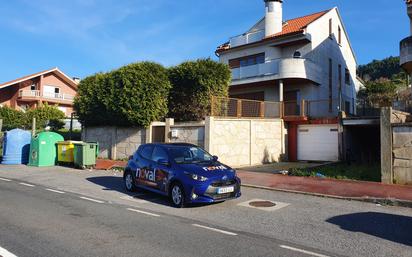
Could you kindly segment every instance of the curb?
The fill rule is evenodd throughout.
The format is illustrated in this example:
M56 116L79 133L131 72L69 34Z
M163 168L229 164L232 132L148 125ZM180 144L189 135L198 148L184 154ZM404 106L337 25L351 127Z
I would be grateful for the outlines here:
M384 206L394 206L412 208L412 201L398 199L390 198L379 198L364 196L366 197L351 197L331 195L318 193L300 191L284 189L268 187L250 184L243 184L242 182L241 186L252 188L274 191L290 193L320 197L327 198L343 200L352 201L356 201L380 204Z

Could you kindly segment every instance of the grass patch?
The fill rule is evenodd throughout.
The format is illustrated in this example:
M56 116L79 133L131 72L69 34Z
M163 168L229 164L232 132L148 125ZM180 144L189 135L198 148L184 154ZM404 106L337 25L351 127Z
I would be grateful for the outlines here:
M289 171L289 175L295 176L318 177L322 175L327 178L355 180L381 182L380 165L364 165L354 164L350 165L342 163L341 163L312 168L294 168Z

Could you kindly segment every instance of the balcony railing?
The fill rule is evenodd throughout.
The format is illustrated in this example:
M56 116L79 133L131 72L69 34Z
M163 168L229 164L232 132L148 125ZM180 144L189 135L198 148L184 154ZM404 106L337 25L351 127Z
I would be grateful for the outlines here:
M274 59L276 60L271 60L264 63L253 65L245 66L237 68L232 69L232 78L233 80L237 80L255 77L263 76L274 75L279 73L279 59Z
M314 82L319 84L321 83L321 79L320 75L322 70L317 64L308 59L302 58L284 58L280 59L275 59L267 61L264 63L246 66L241 67L232 69L232 80L237 81L251 78L267 76L275 76L274 79L300 78L310 80Z
M230 38L230 46L231 48L235 47L252 43L257 42L263 39L265 35L265 34L264 30L258 30L260 31L256 31L244 34Z
M220 97L212 97L211 108L211 116L219 117L240 118L285 118L289 117L304 118L309 117L318 118L337 117L337 107L338 99L315 100L309 101L302 100L298 101L271 102L269 101L260 101L243 99Z
M71 101L73 101L74 100L74 96L69 94L62 94L58 93L44 92L42 93L38 90L20 90L18 96L20 98L27 98L25 97L34 98L42 98L54 100Z

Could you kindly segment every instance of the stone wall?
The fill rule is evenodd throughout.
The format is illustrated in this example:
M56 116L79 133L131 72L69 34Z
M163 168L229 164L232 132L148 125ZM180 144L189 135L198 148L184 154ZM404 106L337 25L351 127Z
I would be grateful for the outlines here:
M282 119L228 119L208 117L206 121L206 128L205 147L211 154L219 156L219 159L224 163L236 167L247 166L280 161L285 152L285 136L286 132Z
M84 128L82 132L82 140L88 142L94 141L99 143L99 147L100 151L99 156L100 158L121 159L126 159L135 152L138 147L142 144L146 142L146 129L138 128L129 128L107 127L90 127L88 128Z
M205 125L204 121L200 121L202 122L189 122L175 123L171 126L170 131L171 129L170 142L173 143L182 143L180 142L188 143L200 146L200 147L204 147L205 145Z
M393 126L393 177L394 183L401 184L412 184L412 124L402 124Z

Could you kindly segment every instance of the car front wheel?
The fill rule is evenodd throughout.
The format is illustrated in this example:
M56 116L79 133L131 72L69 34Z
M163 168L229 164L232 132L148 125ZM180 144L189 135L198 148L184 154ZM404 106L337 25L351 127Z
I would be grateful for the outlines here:
M185 201L184 189L180 183L174 183L171 188L170 196L173 206L177 208L181 208L184 207Z
M132 172L128 171L126 171L126 173L124 177L124 185L125 187L128 192L132 192L136 191L136 187L134 182Z

